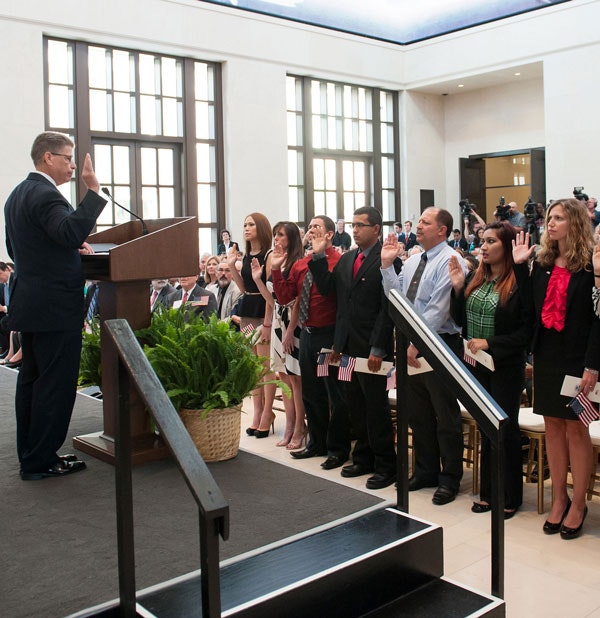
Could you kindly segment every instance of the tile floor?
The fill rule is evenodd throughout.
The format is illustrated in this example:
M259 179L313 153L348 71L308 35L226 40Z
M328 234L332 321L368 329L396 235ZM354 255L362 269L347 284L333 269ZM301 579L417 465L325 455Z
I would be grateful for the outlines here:
M524 505L517 515L505 523L505 596L508 618L585 618L600 618L600 498L595 497L590 503L583 536L569 543L558 536L545 536L541 529L545 516L537 513L536 484L524 484ZM471 470L465 470L460 494L453 503L443 506L434 506L430 500L434 489L425 489L409 494L410 513L442 526L444 534L445 576L486 593L490 593L490 516L486 514L474 514L469 510L474 497L471 493ZM394 486L375 492L367 490L364 485L366 478L345 479L341 477L339 469L324 472L320 466L323 458L318 457L305 460L294 460L286 449L276 447L275 443L280 439L285 420L282 412L278 412L275 424L275 434L261 440L247 436L243 430L249 425L249 415L242 415L241 449L260 456L386 499L393 505L396 501ZM547 509L552 496L548 481L545 502Z

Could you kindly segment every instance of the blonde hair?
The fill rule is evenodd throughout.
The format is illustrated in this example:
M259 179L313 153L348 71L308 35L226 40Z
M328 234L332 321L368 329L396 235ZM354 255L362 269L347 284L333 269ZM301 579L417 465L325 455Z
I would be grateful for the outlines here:
M568 224L567 235L565 245L566 249L564 255L567 271L574 272L591 269L590 259L594 244L592 227L586 206L581 201L571 198L555 200L547 209L545 220L545 227L546 231L541 238L541 248L537 255L537 261L542 267L547 268L552 267L560 254L558 242L551 239L547 232L549 218L553 210L557 205L561 205Z

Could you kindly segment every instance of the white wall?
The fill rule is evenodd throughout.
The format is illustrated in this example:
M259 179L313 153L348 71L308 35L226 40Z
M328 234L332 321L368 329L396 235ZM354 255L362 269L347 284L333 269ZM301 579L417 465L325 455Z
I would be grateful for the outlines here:
M240 238L243 215L259 209L275 220L287 212L285 77L287 72L405 91L401 98L402 208L402 217L418 215L419 189L434 189L437 202L458 213L458 157L476 153L546 146L548 196L562 193L581 183L593 194L600 194L596 176L600 132L597 110L600 99L600 0L577 0L404 48L388 44L191 0L109 0L85 3L73 0L50 3L45 0L4 0L0 5L0 77L4 92L0 105L7 145L0 154L0 204L31 167L28 154L32 138L44 128L42 38L43 34L223 62L223 75L227 224L236 238ZM534 62L543 63L545 77L516 86L494 87L446 97L416 92L421 87ZM1 237L0 259L5 256Z

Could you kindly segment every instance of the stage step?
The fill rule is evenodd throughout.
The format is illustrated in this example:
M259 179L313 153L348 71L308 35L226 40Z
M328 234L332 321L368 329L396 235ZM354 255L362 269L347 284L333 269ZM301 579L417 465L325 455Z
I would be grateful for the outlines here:
M428 616L504 616L504 602L466 589L443 579L443 544L441 528L411 517L394 509L389 508L378 510L280 546L225 562L221 569L222 616L253 618L357 617ZM155 587L138 595L138 603L149 615L164 618L200 616L201 594L198 573Z

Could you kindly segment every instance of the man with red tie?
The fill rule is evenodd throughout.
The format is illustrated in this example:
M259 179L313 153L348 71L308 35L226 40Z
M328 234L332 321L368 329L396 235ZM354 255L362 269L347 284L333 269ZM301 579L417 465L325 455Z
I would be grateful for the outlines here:
M347 386L346 394L351 423L357 439L352 456L353 463L342 468L342 477L354 477L372 473L365 484L368 489L383 489L396 481L396 458L385 374L378 374L383 360L393 360L393 323L388 314L388 302L383 291L380 267L381 244L379 240L382 227L381 214L374 208L366 206L354 211L352 226L354 242L358 248L345 253L331 272L327 269L323 254L327 241L322 233L316 232L312 238L313 253L309 266L320 294L336 293L338 306L333 349L337 358L342 353L355 358L368 358L369 373L354 372Z

